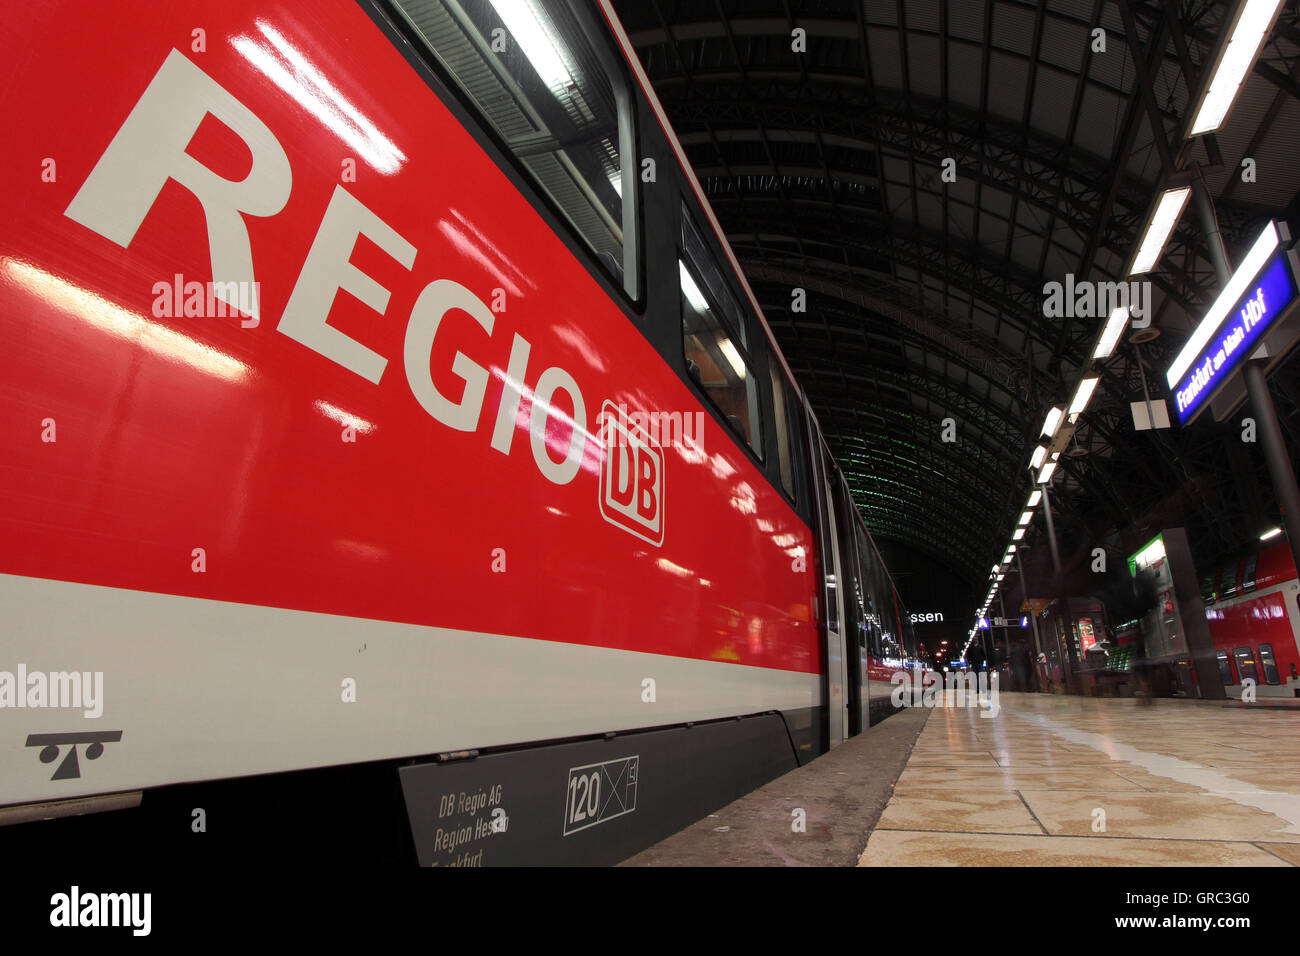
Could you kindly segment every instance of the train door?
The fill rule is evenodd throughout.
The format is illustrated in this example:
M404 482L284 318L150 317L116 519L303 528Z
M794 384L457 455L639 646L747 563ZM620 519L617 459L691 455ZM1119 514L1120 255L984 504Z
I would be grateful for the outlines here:
M816 488L820 557L823 574L825 613L825 681L824 698L827 714L828 749L843 742L849 731L845 643L844 636L845 603L840 584L844 580L843 561L839 545L838 523L836 519L832 483L837 478L832 461L818 431L814 428L815 439L813 444L814 482Z
M833 484L837 537L841 563L840 591L843 607L842 630L845 647L846 696L848 717L847 734L852 736L862 732L869 724L869 690L867 686L867 660L868 608L867 583L863 571L865 562L859 546L861 538L855 507L848 489L843 481L835 480Z

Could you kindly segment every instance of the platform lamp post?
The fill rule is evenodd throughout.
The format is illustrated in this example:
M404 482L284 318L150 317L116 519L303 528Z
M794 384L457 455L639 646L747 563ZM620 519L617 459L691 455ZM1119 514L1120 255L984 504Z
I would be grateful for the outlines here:
M1034 642L1035 652L1033 664L1033 673L1035 677L1035 685L1041 691L1042 689L1037 679L1038 673L1038 658L1042 653L1042 648L1037 621L1037 612L1028 593L1024 571L1024 554L1027 549L1022 546L1018 551L1016 564L1022 589L1022 596L1025 602L1029 604L1029 614Z
M997 591L997 612L1002 619L1002 641L1006 646L1005 652L1006 656L1000 663L1008 663L1011 658L1011 637L1006 630L1006 602L1002 596L1002 591ZM993 659L997 660L997 636L993 641Z
M1262 360L1249 360L1242 365L1242 376L1251 407L1257 422L1259 436L1271 481L1281 509L1284 527L1295 566L1300 569L1300 492L1281 429L1276 409L1264 372ZM1220 289L1226 287L1232 278L1232 269L1218 223L1213 200L1198 166L1193 190L1204 236L1211 255Z
M1053 583L1061 609L1059 617L1063 625L1056 634L1058 655L1061 655L1061 642L1065 644L1065 654L1060 657L1064 671L1066 688L1071 692L1076 692L1076 674L1078 667L1072 632L1072 616L1070 608L1069 599L1065 594L1064 577L1054 525L1054 521L1048 487L1049 481L1044 481L1041 475L1039 487L1043 496L1042 500L1054 570ZM1050 471L1047 476L1050 481Z
M1188 113L1190 121L1182 132L1185 140L1214 135L1224 125L1285 4L1280 0L1241 0L1227 25L1209 68L1203 74L1206 78ZM1261 362L1252 358L1242 365L1242 380L1257 423L1268 471L1279 503L1293 559L1300 569L1300 494ZM1204 234L1221 290L1228 287L1232 278L1232 270L1220 230L1211 194L1198 165L1192 184Z
M988 611L984 610L980 616L984 619L985 627L980 628L976 621L976 632L983 631L983 633L978 633L980 650L984 651L984 666L987 667L992 660L997 645L993 639L993 627L988 618ZM998 571L996 563L989 578L989 588L996 588ZM993 599L992 592L984 601L985 606L992 605Z
M1060 578L1062 570L1057 539L1055 534L1054 523L1047 483L1045 481L1040 488L1042 492L1045 520L1048 533L1048 542L1053 563L1054 577Z
M1012 654L1010 632L1010 628L1008 624L1005 609L1005 598L1000 590L998 597L999 603L999 611L1004 623L1003 629L1003 636L1005 647L1005 657L1003 662L1009 669L1009 674L1014 685L1014 668L1012 665Z

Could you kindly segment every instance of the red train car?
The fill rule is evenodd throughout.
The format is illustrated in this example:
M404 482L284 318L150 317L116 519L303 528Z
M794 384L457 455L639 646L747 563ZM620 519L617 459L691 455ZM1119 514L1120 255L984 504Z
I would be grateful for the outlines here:
M1240 696L1245 680L1254 681L1256 697L1300 697L1300 585L1289 546L1284 540L1221 568L1205 581L1203 597L1220 673L1229 695Z
M0 594L7 612L0 671L0 803L14 820L95 806L191 799L197 781L239 781L206 796L246 820L293 787L336 828L380 791L423 864L615 861L863 729L870 706L867 658L906 658L906 616L822 436L607 1L403 0L306 4L230 0L123 9L55 3L12 10L0 45L7 67L0 91L11 129L0 208L0 434ZM331 766L355 771L345 778L297 773Z

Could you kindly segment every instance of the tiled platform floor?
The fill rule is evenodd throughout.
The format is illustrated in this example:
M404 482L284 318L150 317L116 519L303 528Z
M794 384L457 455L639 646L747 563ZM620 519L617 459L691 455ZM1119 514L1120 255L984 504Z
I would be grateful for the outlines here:
M1008 866L1120 865L1300 866L1300 712L1163 699L1141 708L1133 701L1003 693L999 715L983 719L977 709L944 708L931 712L910 759L860 859L860 865L963 865Z

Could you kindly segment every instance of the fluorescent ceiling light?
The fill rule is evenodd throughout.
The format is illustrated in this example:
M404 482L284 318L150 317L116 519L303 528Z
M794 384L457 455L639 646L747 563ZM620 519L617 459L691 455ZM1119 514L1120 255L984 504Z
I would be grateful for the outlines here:
M1036 507L1041 499L1042 495L1040 490L1035 489L1031 494L1028 500L1026 507L1030 509Z
M1010 544L1007 553L1008 556L1014 554L1016 550L1016 545Z
M1274 528L1261 535L1259 541L1266 541L1281 534L1282 530L1281 528Z
M1016 529L1013 533L1013 540L1017 541L1023 539L1026 529L1023 527L1021 527Z
M1035 449L1031 457L1030 466L1031 470L1039 467L1046 455L1047 449L1045 446L1039 445Z
M1000 567L1000 565L999 564L995 564L992 568L992 573L995 574L997 573Z
M685 263L679 259L679 276L681 287L691 306L702 314L709 312L709 307L706 299L691 275Z
M727 359L738 377L743 380L746 376L746 367L734 345L729 338L722 338L719 342L719 348Z
M1099 377L1088 377L1081 380L1069 408L1069 414L1074 415L1081 414L1085 409L1099 380Z
M1025 526L1029 524L1032 519L1033 515L1032 511L1025 511L1021 516L1018 522L1018 525Z
M1119 306L1112 310L1093 354L1093 359L1104 359L1111 355L1130 317L1128 306Z
M492 5L546 86L554 93L559 93L573 85L574 81L550 37L537 17L532 3L525 0L491 0Z
M1251 247L1238 268L1209 309L1167 372L1167 383L1173 388L1212 337L1237 301L1246 290L1264 264L1279 246L1280 238L1274 222L1270 221Z
M1140 275L1151 271L1157 264L1162 256L1164 248L1184 208L1191 191L1190 186L1166 190L1158 202L1141 241L1129 275Z
M1195 136L1214 131L1222 125L1233 104L1247 74L1253 65L1281 4L1281 0L1244 0L1227 45L1217 65L1189 130L1188 136Z
M1055 469L1057 466L1055 462L1048 462L1042 469L1037 480L1037 484L1045 484L1049 482Z
M1054 437L1061 423L1063 412L1061 408L1054 406L1048 412L1041 434L1050 438Z

